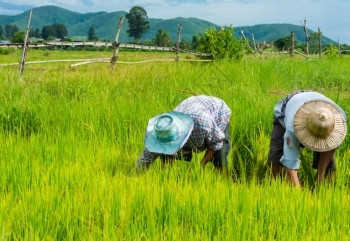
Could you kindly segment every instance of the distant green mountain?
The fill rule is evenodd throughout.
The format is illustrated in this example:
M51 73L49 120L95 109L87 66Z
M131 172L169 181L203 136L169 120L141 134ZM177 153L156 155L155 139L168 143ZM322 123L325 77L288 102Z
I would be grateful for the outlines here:
M66 25L69 37L80 36L86 36L90 27L94 28L96 36L102 40L113 40L115 36L117 26L121 17L126 15L127 12L121 11L109 13L105 12L99 12L82 14L58 7L54 6L45 6L32 9L32 16L30 28L35 29L37 28L41 30L44 26L56 23L62 23ZM157 19L149 18L150 28L142 37L142 41L155 39L156 34L159 29L163 29L168 32L171 37L173 42L176 42L178 29L179 25L182 24L181 40L192 41L192 37L201 33L210 26L219 27L218 25L207 21L195 18L179 18L169 19ZM238 27L240 26L234 26L234 35L241 38L241 30L248 39L252 39L252 32L257 42L270 42L289 35L294 30L296 40L301 43L305 42L305 35L302 27L290 24L258 24L260 25ZM0 25L4 28L6 24L16 25L20 30L25 30L28 22L29 11L13 16L0 15ZM124 19L123 27L120 33L119 42L129 42L134 40L127 35L128 24L127 19ZM322 37L323 44L336 43L326 37ZM313 30L308 30L310 34Z

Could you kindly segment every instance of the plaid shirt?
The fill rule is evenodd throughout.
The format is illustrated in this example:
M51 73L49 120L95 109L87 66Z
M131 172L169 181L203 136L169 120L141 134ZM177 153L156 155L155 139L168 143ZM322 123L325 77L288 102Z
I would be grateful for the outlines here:
M311 90L298 90L288 95L284 98L279 101L274 108L274 116L277 118L284 118L285 114L285 110L288 102L289 102L292 97L298 94L308 92L314 92Z
M310 92L310 90L299 90L297 91L296 91L286 96L282 101L281 113L284 115L285 113L286 106L290 99L295 95L301 93Z
M188 140L181 150L181 154L185 155L192 151L197 152L201 152L207 149L210 149L216 151L220 150L223 146L223 142L226 137L224 131L228 125L231 114L231 111L224 101L216 97L200 95L201 96L193 96L186 99L179 104L174 110L188 115L194 120L194 127ZM150 152L145 148L137 161L137 166L144 165L149 166L160 154Z

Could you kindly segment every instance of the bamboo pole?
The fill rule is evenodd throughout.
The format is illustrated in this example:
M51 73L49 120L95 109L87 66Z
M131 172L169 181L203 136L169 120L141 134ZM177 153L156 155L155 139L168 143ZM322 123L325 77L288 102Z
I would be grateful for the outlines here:
M253 32L252 34L252 38L254 46L254 52L257 52L256 43L255 38Z
M110 62L110 58L99 58L97 59L76 59L56 60L52 60L36 61L26 62L26 65L35 64L55 63L62 62L80 62L82 63L73 64L69 66L72 67L78 66L83 64L103 62ZM153 62L175 62L176 60L172 58L170 59L156 59L139 61L131 62L117 61L117 63L122 64L137 64ZM208 60L190 59L183 59L182 62L212 62L212 60ZM12 66L19 65L19 63L10 63L6 64L0 64L0 67Z
M179 49L180 39L182 27L182 26L180 23L178 30L177 36L176 51L176 61L179 61Z
M56 46L91 46L102 47L100 46L107 47L113 47L113 42L48 42L44 43L29 43L27 44L27 48L42 48ZM136 44L120 43L119 44L119 48L141 49L146 50L167 51L171 52L175 52L176 48L177 47L168 47L152 46ZM23 47L23 43L12 43L8 44L4 44L0 45L0 49L3 48L21 48ZM207 53L195 52L191 50L179 49L179 52L184 52L198 56L209 56L212 54Z
M304 57L308 59L314 59L308 55L302 53L296 50L294 50L294 53L299 54L299 55Z
M124 20L124 16L120 18L119 24L116 32L115 39L115 40L112 45L113 45L114 50L113 57L111 59L111 64L112 68L113 68L117 60L119 51L119 44L120 46L119 37L121 28Z
M306 26L306 16L303 23L301 20L301 23L304 30L305 36L305 49L306 55L309 55L309 42L310 38L309 38Z
M22 57L21 59L19 73L21 77L23 74L25 62L27 47L28 38L29 32L30 23L32 14L32 10L30 10L29 15L27 27L25 37L23 46Z
M242 30L240 30L240 32L242 36L244 39L245 41L246 39L246 38L244 34L244 31Z
M292 30L291 34L290 43L290 56L293 57L294 53L294 33Z
M255 54L253 50L249 44L249 41L244 34L244 31L242 30L240 31L243 38L247 43L247 46L250 50L252 52Z
M320 28L318 28L318 34L319 48L319 57L321 57L322 53L322 34L320 30Z

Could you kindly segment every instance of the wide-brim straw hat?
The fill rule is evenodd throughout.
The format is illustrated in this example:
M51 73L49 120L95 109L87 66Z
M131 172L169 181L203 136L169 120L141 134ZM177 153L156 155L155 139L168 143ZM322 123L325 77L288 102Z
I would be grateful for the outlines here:
M332 150L338 147L342 142L346 136L347 128L346 121L342 113L336 105L322 100L313 100L305 103L298 109L294 117L294 122L293 120L295 134L299 141L306 147L314 151L320 152L324 152Z
M179 151L187 141L193 129L194 123L191 117L183 113L174 111L172 112L164 113L156 116L150 119L147 128L145 139L145 145L148 151L155 153L165 154L172 155Z

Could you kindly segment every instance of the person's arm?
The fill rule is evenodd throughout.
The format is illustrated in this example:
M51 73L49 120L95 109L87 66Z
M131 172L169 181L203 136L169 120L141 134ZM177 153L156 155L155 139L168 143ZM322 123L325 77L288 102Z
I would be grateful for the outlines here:
M201 167L205 167L208 162L210 162L216 151L217 151L223 148L223 142L225 138L225 134L216 124L214 120L209 119L206 124L204 128L203 126L203 131L205 131L204 143L206 144L206 151L201 161Z
M297 170L293 170L293 169L286 168L286 172L287 178L291 183L297 187L300 187L299 179L298 177Z
M210 162L210 161L212 158L215 152L215 151L208 148L205 153L201 161L201 166L204 167L205 167L208 162Z
M324 178L326 170L334 154L334 151L336 150L331 150L329 151L320 153L319 162L317 170L316 182L319 186L322 182L322 181Z
M141 154L138 158L136 164L136 169L139 170L144 170L148 169L150 165L154 162L154 160L158 158L159 154L154 153L150 152L145 148Z
M286 176L289 182L293 184L295 186L300 188L300 184L297 172L300 166L300 161L299 157L300 151L300 143L293 133L291 132L287 129L284 135L283 155L280 161L282 164L286 169Z

